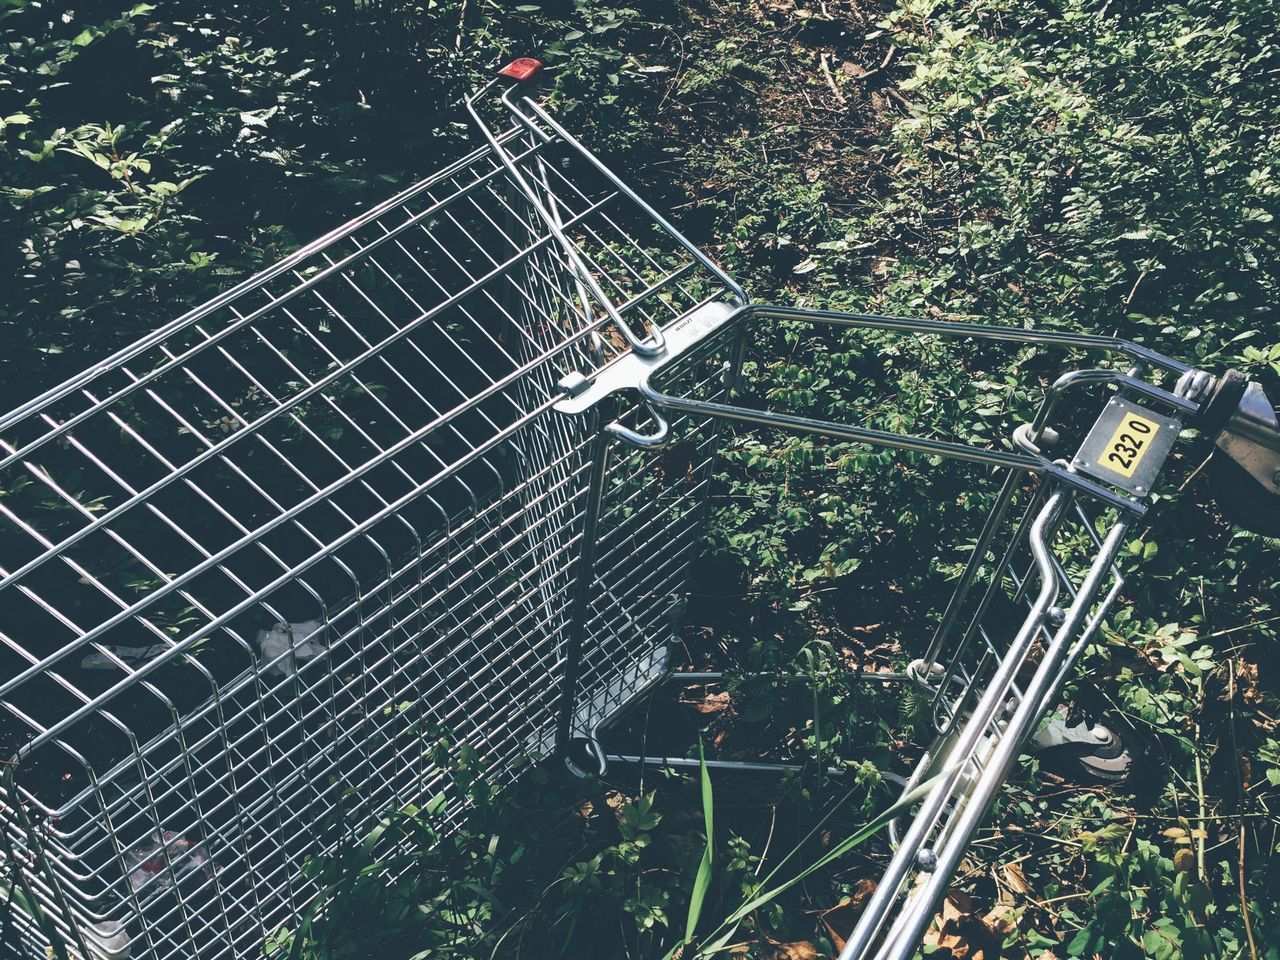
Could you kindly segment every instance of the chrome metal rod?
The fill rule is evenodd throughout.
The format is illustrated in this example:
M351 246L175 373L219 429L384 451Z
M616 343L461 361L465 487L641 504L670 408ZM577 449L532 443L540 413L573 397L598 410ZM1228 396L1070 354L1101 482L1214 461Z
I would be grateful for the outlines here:
M756 671L743 672L705 671L673 671L668 678L673 681L696 683L708 683L722 681L729 677L736 678L791 680L799 681L810 679L809 675L798 673L775 673ZM858 681L895 683L900 682L908 682L914 679L910 674L902 672L871 670L859 670L843 675Z
M876 960L906 960L914 954L940 900L944 894L977 827L988 814L990 806L1027 738L1033 733L1053 695L1055 682L1061 678L1060 663L1085 623L1102 582L1118 552L1129 525L1121 519L1112 527L1061 626L1057 630L1008 725L983 765L983 769L956 820L948 826L948 840L936 851L936 864L927 880L909 894L908 905L898 917ZM1046 594L1043 578L1053 577L1041 565L1042 591L1028 625L1043 615L1041 600ZM1038 561L1049 558L1049 546L1033 536L1032 543ZM845 960L857 954L841 953L841 960Z
M957 738L956 744L948 759L972 757L1005 702L1008 691L1039 627L1058 594L1058 586L1043 534L1062 504L1065 494L1057 492L1049 497L1032 527L1031 544L1040 578L1040 589L1032 609ZM917 860L962 775L964 759L952 764L925 796L922 805L839 956L839 960L855 960L868 951L891 912L907 876L917 864Z
M726 760L714 759L704 761L692 758L643 755L609 754L605 756L609 763L623 763L661 768L666 767L681 769L699 769L704 762L708 769L738 772L776 774L782 775L802 772L809 768L805 765L775 762ZM835 777L841 776L849 772L843 768L829 766L824 769L825 775Z
M845 312L782 307L769 305L757 305L752 308L755 315L780 319L791 319L873 329L882 329L914 333L972 337L1004 342L1021 343L1087 350L1100 350L1128 355L1181 375L1192 368L1181 361L1165 356L1140 345L1110 336L961 322L889 317Z
M572 721L575 714L582 648L588 617L588 609L594 592L596 551L599 539L597 531L599 522L610 447L610 435L604 431L598 431L591 447L591 470L585 504L580 552L574 575L574 588L564 646L564 670L561 681L560 704L556 735L556 749L563 756L572 735Z
M971 447L964 444L908 435L719 403L681 398L660 391L647 382L641 382L640 389L644 398L656 407L688 414L835 438L974 463L1020 470L1032 475L1049 475L1065 485L1082 490L1120 509L1141 516L1147 508L1139 502L1113 491L1042 457Z

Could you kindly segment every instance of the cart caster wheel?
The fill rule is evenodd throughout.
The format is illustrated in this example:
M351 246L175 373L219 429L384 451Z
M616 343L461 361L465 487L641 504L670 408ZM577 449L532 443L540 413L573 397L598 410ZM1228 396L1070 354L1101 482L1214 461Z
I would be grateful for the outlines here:
M1032 738L1031 749L1045 764L1061 772L1070 772L1086 782L1113 784L1126 780L1133 763L1132 756L1118 733L1104 725L1084 716L1072 716L1066 705L1061 705L1049 715L1049 721Z
M571 737L567 745L564 757L565 764L570 773L577 778L602 777L607 773L608 760L601 746L595 739L584 737Z

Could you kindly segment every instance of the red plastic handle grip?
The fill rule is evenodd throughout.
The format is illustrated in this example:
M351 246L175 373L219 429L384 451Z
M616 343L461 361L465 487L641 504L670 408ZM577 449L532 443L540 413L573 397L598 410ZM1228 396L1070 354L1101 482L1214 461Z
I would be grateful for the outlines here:
M520 57L508 64L498 71L498 75L515 81L519 83L530 83L537 79L543 68L542 62L536 59L528 57Z

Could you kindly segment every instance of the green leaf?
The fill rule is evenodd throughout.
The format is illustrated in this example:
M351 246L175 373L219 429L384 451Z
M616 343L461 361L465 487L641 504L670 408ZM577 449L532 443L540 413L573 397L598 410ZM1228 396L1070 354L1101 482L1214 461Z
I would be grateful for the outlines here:
M957 768L952 764L901 796L898 800L880 814L791 877L749 899L730 914L712 934L717 938L698 955L705 956L720 950L727 941L724 929L735 927L753 912L777 899L783 893L812 874L838 859L873 836L932 789L940 780L948 776ZM842 808L858 787L855 786L830 808L803 839L776 865L764 879L764 883L770 882L784 864L812 838L838 810Z
M714 830L713 825L713 794L711 781L706 763L703 745L700 740L699 746L700 760L700 777L706 842L702 857L694 882L689 902L685 932L685 942L692 940L713 875Z
M27 125L32 122L31 117L25 113L19 112L4 117L0 117L0 133L10 126Z

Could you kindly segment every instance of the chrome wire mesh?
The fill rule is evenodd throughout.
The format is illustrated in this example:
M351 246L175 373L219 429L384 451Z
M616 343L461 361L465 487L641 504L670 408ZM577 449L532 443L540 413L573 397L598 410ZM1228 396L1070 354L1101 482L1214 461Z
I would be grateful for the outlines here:
M565 373L598 371L629 349L583 289L582 264L635 331L648 332L727 292L642 206L556 132L526 124L502 131L497 144L448 167L95 367L0 418L0 467L13 494L0 503L0 733L5 749L0 815L10 873L10 921L33 956L51 949L95 957L243 957L260 955L265 937L293 920L318 892L301 868L333 847L335 821L350 834L404 803L422 803L449 786L428 745L437 740L474 752L478 774L500 783L554 748L558 714L571 708L576 729L590 732L657 675L684 584L710 442L704 438L679 474L657 457L612 455L576 705L562 703L566 635L597 417L567 418L552 411ZM572 261L512 174L511 163L536 187L578 253Z

